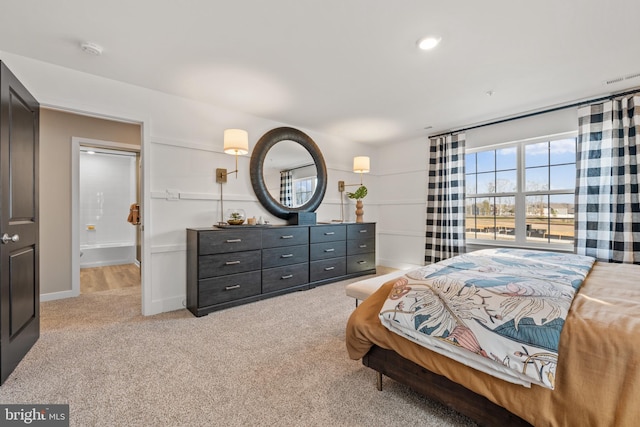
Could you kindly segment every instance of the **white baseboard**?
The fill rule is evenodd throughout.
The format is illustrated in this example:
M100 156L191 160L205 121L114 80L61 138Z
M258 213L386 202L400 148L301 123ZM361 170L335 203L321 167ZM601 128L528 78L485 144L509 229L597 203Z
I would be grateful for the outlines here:
M40 295L40 302L44 302L62 299L80 296L73 291L72 290L68 290L66 291L55 292L43 294Z
M418 268L424 265L412 264L414 263L399 262L395 260L383 259L377 259L377 265L392 268L403 270Z
M186 293L184 296L180 296L172 297L160 300L153 300L146 309L143 315L147 316L173 311L184 309L186 308Z

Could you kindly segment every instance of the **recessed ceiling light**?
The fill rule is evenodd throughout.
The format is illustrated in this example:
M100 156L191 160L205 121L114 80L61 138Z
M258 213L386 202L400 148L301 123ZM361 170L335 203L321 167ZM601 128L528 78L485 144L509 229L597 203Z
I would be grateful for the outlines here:
M418 47L422 50L429 50L434 48L438 45L442 38L433 36L429 36L421 39L417 42Z
M101 46L94 43L88 42L82 42L80 46L82 50L86 53L93 55L98 56L103 52L103 48Z

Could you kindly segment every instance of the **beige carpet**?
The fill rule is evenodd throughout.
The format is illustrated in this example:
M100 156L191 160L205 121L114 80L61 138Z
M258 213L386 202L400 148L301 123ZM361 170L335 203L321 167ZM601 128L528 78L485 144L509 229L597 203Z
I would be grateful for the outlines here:
M375 372L348 358L344 344L344 327L355 302L344 294L345 281L233 308L196 318L185 310L148 317L140 316L140 290L135 288L99 292L42 304L42 329L40 339L0 390L0 402L38 404L69 403L72 426L384 426L414 425L427 426L474 426L468 419L417 395L405 387L385 377L383 392L375 390Z

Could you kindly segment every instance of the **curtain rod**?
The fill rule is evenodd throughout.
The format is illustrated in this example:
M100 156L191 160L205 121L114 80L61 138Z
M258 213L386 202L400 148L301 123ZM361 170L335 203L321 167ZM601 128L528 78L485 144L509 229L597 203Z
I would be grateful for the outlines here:
M517 116L501 119L481 124L468 126L466 127L428 136L429 139L451 134L463 132L474 129L526 118L570 108L601 101L610 100L622 96L638 93L640 88L636 88L631 90L627 90L623 92L614 93L610 95L582 101L538 111L528 113Z
M315 166L315 163L311 163L309 164L303 165L287 169L281 170L281 172L290 171L291 171L304 168L311 166Z

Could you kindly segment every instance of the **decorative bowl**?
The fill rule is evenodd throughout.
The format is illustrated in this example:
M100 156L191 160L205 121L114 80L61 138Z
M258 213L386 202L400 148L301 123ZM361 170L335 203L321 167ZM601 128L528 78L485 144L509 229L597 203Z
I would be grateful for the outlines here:
M240 209L231 209L226 212L225 216L226 218L226 222L230 225L240 225L244 223L246 218L246 215L244 210Z

